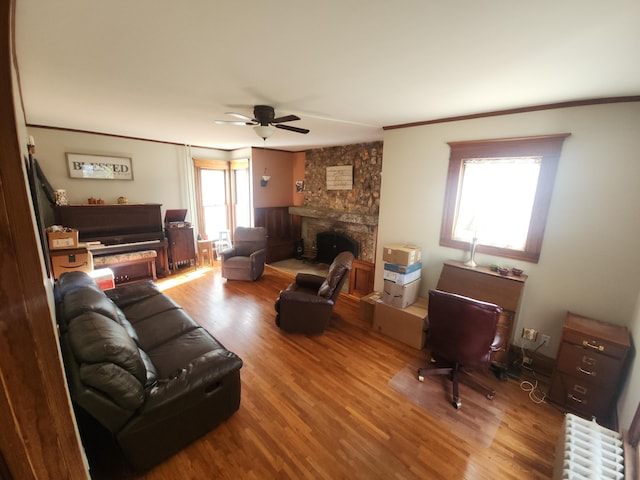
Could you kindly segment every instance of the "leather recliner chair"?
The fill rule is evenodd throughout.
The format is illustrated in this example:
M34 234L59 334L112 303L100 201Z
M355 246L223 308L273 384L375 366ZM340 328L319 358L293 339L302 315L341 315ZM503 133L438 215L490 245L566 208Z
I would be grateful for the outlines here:
M330 267L326 278L318 275L302 273L297 274L294 282L281 292L275 304L276 316L275 323L283 330L290 333L319 334L323 333L333 312L333 307L349 274L354 257L351 252L342 252L336 256Z
M239 280L254 281L260 278L264 271L264 267L266 260L267 230L265 227L237 227L234 231L233 246L222 251L221 254L221 271L222 277L231 280Z
M452 405L457 409L461 407L458 384L459 381L467 384L484 394L489 400L494 397L495 391L484 385L471 375L468 369L483 369L488 370L493 352L499 348L496 333L499 317L503 309L497 305L455 294L434 289L429 291L428 320L429 325L427 345L432 356L432 365L418 369L418 380L423 381L425 375L449 375L452 381L453 397Z

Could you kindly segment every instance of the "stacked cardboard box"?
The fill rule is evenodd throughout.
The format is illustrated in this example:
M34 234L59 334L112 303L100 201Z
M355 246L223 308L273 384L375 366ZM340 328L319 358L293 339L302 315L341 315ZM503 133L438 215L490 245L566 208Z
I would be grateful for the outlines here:
M416 349L422 349L425 344L426 331L428 327L428 321L427 317L428 309L428 300L419 296L414 303L408 307L404 308L397 308L384 303L380 299L375 303L375 307L373 321L373 329L376 331L402 342Z
M422 262L421 261L421 252L419 248L413 245L399 244L391 244L385 246L383 250L384 272L384 289L382 293L382 302L398 308L405 308L411 305L417 300L420 286Z

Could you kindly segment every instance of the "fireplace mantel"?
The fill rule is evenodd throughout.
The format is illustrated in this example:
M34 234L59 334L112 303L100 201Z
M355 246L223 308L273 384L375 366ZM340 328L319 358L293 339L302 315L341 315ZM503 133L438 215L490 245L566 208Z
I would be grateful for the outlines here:
M329 219L346 223L366 225L373 226L377 226L378 222L378 217L374 215L369 215L347 212L343 212L322 208L318 208L295 206L289 206L289 214L305 217L323 219Z

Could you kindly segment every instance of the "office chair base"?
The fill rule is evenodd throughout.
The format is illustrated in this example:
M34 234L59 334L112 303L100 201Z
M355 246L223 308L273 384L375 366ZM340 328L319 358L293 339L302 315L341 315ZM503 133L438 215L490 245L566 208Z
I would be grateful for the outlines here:
M419 368L417 374L417 378L420 382L424 381L426 375L447 375L452 384L452 395L453 399L451 403L455 409L460 409L462 405L459 396L459 383L463 383L481 393L489 400L493 400L496 392L492 389L479 382L473 375L457 366L453 367L443 367L439 368L427 367Z

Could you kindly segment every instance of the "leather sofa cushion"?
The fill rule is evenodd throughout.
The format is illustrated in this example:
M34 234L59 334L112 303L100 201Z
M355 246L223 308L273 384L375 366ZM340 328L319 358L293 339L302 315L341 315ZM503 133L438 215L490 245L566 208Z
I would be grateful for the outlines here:
M145 392L141 384L133 375L116 364L108 362L101 363L81 364L79 370L80 378L83 383L100 391L107 395L117 404L121 407L128 410L135 410L143 405L145 398Z
M68 292L77 288L84 286L90 286L97 287L97 286L94 280L84 272L78 271L64 272L58 280L55 291L56 295L56 302L60 301Z
M159 313L147 319L135 323L134 325L139 337L139 346L149 354L152 349L164 343L173 338L186 333L198 327L198 324L187 314L181 309L174 309ZM155 358L153 360L155 365Z
M114 289L107 290L105 294L121 308L141 301L146 298L157 296L161 293L157 286L151 281L147 281L145 282L138 282L118 287Z
M159 295L155 296L149 297L143 299L138 302L129 305L122 308L124 314L129 321L134 325L140 321L164 312L171 310L181 309L181 307L170 298L164 295Z
M171 339L153 349L147 350L148 355L157 369L159 379L168 379L176 376L195 359L205 354L209 355L215 351L224 352L228 351L201 326L184 334Z
M138 348L140 355L145 367L147 376L146 375L145 390L152 386L157 382L158 378L158 373L156 368L152 361L148 355L145 351Z
M87 312L96 312L118 322L118 311L116 306L95 284L92 286L83 286L67 292L63 297L62 302L62 306L67 323L70 323L71 319Z
M137 345L129 335L123 326L109 318L96 312L87 312L74 318L69 322L68 333L70 343L74 356L80 364L92 364L113 363L122 369L122 373L128 373L134 377L141 386L146 383L147 373ZM118 377L122 376L112 369L108 368L102 370L114 376L110 380L107 376L105 383L121 381Z

